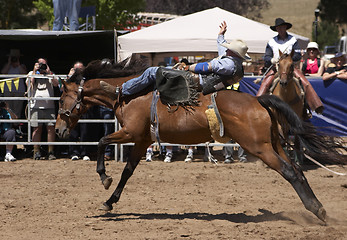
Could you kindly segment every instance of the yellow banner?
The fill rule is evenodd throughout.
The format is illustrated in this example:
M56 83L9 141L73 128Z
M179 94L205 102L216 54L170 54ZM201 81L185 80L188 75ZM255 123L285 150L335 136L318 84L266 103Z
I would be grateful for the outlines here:
M2 94L4 91L4 86L5 82L0 82L0 87Z
M0 88L2 93L4 92L4 88L5 84L6 84L9 90L10 93L12 90L12 81L13 81L15 88L15 90L18 90L19 82L19 78L14 78L12 79L0 82Z
M16 91L18 91L19 82L19 78L15 78L13 81Z

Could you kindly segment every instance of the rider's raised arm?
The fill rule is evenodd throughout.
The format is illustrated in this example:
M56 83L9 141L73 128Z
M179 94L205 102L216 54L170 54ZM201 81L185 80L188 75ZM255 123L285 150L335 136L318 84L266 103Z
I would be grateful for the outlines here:
M227 30L227 26L225 21L223 21L220 25L220 27L219 25L220 30L217 37L217 43L218 51L218 55L221 56L225 55L227 48L223 46L221 46L221 44L226 42L225 37L224 39L224 35Z

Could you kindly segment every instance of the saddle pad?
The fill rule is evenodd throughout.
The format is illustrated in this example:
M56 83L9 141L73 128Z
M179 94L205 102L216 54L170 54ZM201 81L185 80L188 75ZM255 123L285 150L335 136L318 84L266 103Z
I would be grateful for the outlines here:
M210 108L205 111L206 116L208 120L210 132L213 139L221 143L226 143L230 141L232 139L226 136L220 137L220 125L217 118L215 111L213 108Z

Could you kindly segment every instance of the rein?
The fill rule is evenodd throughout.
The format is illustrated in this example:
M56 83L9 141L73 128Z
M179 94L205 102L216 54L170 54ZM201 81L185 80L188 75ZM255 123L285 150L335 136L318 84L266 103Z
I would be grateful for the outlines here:
M77 110L79 110L81 106L82 102L82 97L83 87L85 80L85 78L83 78L80 82L80 84L78 88L77 97L74 102L74 103L70 108L69 110L64 109L60 108L58 112L58 114L67 116L68 117L70 116L74 108L76 107Z

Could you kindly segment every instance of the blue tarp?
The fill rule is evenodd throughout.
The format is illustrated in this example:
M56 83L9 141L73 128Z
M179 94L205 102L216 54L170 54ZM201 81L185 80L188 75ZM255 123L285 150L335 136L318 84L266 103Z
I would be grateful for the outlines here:
M316 126L325 134L333 136L347 136L347 80L342 80L338 79L326 81L323 81L322 78L310 78L308 79L319 96L324 105L325 109L322 115L319 115L313 112L313 117L310 121ZM245 76L240 83L240 91L248 93L255 96L260 86L260 83L256 85L253 81L258 78L262 78L259 76Z

